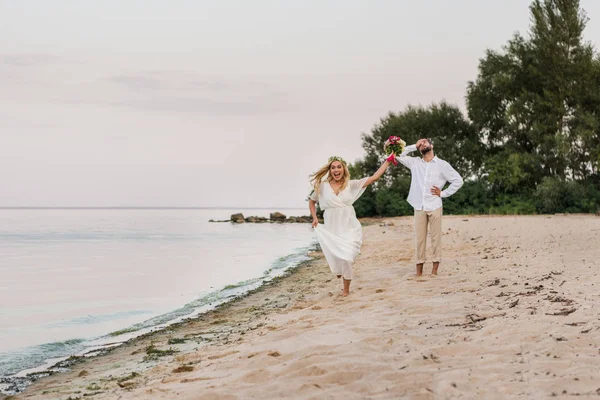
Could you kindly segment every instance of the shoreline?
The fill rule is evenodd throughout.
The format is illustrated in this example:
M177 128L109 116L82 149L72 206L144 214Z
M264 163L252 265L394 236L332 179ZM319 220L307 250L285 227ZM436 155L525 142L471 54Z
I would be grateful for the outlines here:
M80 398L92 395L97 399L128 398L239 399L264 396L300 398L395 398L405 396L424 399L469 396L544 398L563 393L570 395L595 395L599 348L593 339L600 334L596 304L599 297L593 283L600 284L594 261L600 257L600 250L588 248L587 242L599 239L600 223L593 215L559 216L445 216L444 221L444 259L438 278L413 278L412 217L361 220L365 238L350 298L340 296L340 284L331 274L320 252L312 254L315 258L267 286L191 320L137 338L101 356L74 365L70 371L41 379L11 399Z
M269 287L277 284L280 280L285 279L297 273L299 269L308 267L317 259L321 257L317 242L306 248L305 252L292 253L286 257L303 254L309 259L300 261L295 265L284 269L280 275L268 276L256 278L256 282L263 280L260 286L250 289L227 300L218 303L214 308L196 313L188 317L176 318L174 322L156 326L145 332L125 340L96 346L92 346L92 350L87 351L83 354L60 357L60 361L52 362L48 360L42 365L21 371L11 377L15 380L14 386L24 388L14 395L8 395L0 392L0 400L25 394L30 387L38 381L68 373L73 367L107 355L126 345L133 345L138 342L150 339L155 335L180 328L189 323L209 318L213 314L224 310L249 297L257 294ZM118 331L109 333L101 338L117 337L119 332L129 333L128 327ZM218 293L228 290L237 289L238 283L225 286ZM26 374L25 371L33 371Z
M231 308L238 306L245 300L280 284L280 282L297 274L303 269L312 267L324 258L317 244L314 244L307 250L306 255L310 259L300 262L294 266L286 269L281 275L276 276L257 287L220 304L214 308L192 317L186 317L179 321L136 336L114 346L88 352L80 356L70 356L44 369L38 370L29 374L34 376L30 383L26 384L25 389L13 395L0 394L0 400L21 398L19 396L27 396L29 392L38 382L68 374L76 367L93 361L98 358L109 356L123 347L144 345L148 341L153 342L153 337L166 335L174 331L186 328L188 324L199 323L208 319L215 318ZM218 331L210 334L217 335L217 340L209 339L201 340L198 344L219 343L220 338ZM210 323L216 327L227 327L226 321L221 319ZM280 305L277 301L274 305L275 308L285 308L286 304ZM301 294L292 292L289 299ZM90 356L85 356L89 353L97 353Z

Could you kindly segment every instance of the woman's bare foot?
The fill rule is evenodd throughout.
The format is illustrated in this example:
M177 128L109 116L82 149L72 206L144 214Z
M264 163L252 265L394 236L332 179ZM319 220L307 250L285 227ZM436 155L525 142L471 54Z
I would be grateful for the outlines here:
M344 286L343 293L341 294L345 297L347 297L350 293L350 288L351 280L348 280L344 278L343 280Z

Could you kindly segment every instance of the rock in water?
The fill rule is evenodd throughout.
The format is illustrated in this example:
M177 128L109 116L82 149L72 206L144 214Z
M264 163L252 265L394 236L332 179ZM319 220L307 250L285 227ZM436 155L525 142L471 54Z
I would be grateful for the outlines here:
M231 221L235 223L241 223L245 222L245 219L242 213L239 213L231 215Z
M263 217L250 216L245 219L246 222L251 223L262 223L267 222L267 219Z
M273 221L284 222L286 219L286 215L283 214L279 212L275 212L270 214L270 219Z

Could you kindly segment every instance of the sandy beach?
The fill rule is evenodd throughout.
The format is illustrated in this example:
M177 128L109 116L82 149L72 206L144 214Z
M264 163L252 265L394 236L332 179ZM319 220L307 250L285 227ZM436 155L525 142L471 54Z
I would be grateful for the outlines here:
M364 221L364 247L357 261L351 296L342 298L340 282L332 275L319 252L312 262L248 296L191 321L134 340L102 356L76 363L69 371L39 380L14 399L151 399L398 399L496 399L519 398L528 399L597 397L600 393L600 278L600 218L591 215L482 217L446 216L443 223L444 260L438 277L414 278L412 217ZM431 263L425 265L426 274L431 270Z

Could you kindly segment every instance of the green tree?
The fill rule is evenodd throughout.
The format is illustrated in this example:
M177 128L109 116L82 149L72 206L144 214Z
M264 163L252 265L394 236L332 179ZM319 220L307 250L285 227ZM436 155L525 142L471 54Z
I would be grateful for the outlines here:
M599 90L600 64L591 44L584 42L582 37L588 18L580 7L579 0L534 0L530 7L532 24L528 40L517 33L500 52L489 50L480 62L478 76L475 82L469 82L467 93L468 115L482 135L488 150L484 169L488 171L491 184L497 187L508 181L512 185L533 188L547 176L563 179L583 179L598 171L599 159L600 95Z
M578 0L533 0L530 5L531 27L527 37L515 34L500 51L488 50L480 61L477 79L467 84L467 102L468 120L457 107L442 102L426 107L409 107L401 113L390 113L375 126L370 133L362 136L366 156L351 167L363 176L374 173L383 159L383 143L391 135L400 136L410 145L423 136L434 139L436 153L456 168L466 180L464 187L444 204L444 213L487 213L518 214L566 212L596 212L600 204L600 57L591 45L582 39L588 19ZM356 203L358 216L375 215L404 215L412 213L405 200L409 190L410 173L405 167L393 168Z

